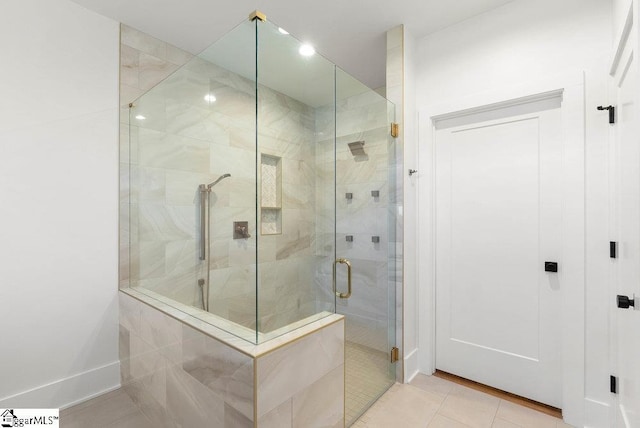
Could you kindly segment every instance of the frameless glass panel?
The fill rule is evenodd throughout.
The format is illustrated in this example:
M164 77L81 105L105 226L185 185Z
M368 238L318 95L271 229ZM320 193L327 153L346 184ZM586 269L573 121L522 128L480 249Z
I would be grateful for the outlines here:
M394 108L386 99L338 68L336 75L336 177L337 186L336 225L337 257L348 259L352 266L352 293L350 297L337 299L337 312L346 316L346 424L350 425L395 382L395 365L390 362L390 350L395 344L395 211L395 140L390 137L390 125ZM348 281L345 270L338 270L336 281L340 292Z
M403 207L403 173L402 146L397 144L395 139L389 131L387 135L388 149L388 173L389 201L387 222L388 238L387 258L388 262L388 290L387 308L388 317L387 321L389 344L391 348L400 347L397 341L402 333L402 320L398 318L397 310L398 306L398 296L402 294L403 279L402 274L403 270L402 263L403 231L402 213ZM394 379L403 378L402 363L388 365L389 377ZM396 108L392 102L387 100L387 124L397 123Z
M131 160L130 171L131 193L130 215L131 243L131 285L140 291L248 340L256 342L256 163L256 102L255 23L246 21L135 101L130 111Z
M335 299L332 289L332 270L335 253L334 243L335 181L334 139L335 67L331 62L304 47L302 43L268 22L258 22L258 115L257 119L258 221L257 231L259 256L258 279L258 328L261 340L271 338L332 313L335 309Z
M371 404L393 381L393 366L387 363L389 350L395 343L395 215L399 207L395 197L394 140L389 137L389 124L395 111L392 104L271 23L246 21L138 99L130 109L130 285L137 290L256 344L338 311L347 317L347 415L349 423L367 407L356 404L352 391L366 387L357 383L369 378L364 397ZM345 263L336 264L337 258L350 260L353 270L351 297ZM342 297L336 310L336 290Z

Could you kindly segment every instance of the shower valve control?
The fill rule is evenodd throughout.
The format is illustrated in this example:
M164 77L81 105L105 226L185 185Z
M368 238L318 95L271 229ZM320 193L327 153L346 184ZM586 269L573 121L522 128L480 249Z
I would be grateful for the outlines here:
M248 222L244 221L237 221L239 222L234 222L233 237L233 239L247 239L251 237L251 236L248 231L249 230L248 226Z

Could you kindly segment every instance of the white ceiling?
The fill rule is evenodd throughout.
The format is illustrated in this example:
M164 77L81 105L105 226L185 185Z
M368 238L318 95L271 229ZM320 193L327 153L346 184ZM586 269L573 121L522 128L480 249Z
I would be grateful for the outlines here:
M72 0L99 13L138 29L193 53L198 53L217 40L247 17L250 12L257 9L265 13L268 20L286 29L297 38L315 46L316 50L372 88L385 86L385 31L403 23L414 36L419 38L443 28L505 4L513 0L362 0L225 0Z
M256 27L254 22L245 21L199 54L201 58L246 78L251 81L256 81L256 75L259 84L291 97L313 108L331 105L335 99L340 100L367 92L374 92L362 83L344 72L336 69L330 61L320 55L304 56L300 55L299 50L301 43L291 35L282 35L277 27L269 22L260 24L257 29L257 39L258 49L257 62L258 70L256 70Z

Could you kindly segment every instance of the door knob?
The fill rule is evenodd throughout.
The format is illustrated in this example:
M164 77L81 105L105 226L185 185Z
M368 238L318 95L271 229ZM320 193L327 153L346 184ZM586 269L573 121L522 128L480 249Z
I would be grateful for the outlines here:
M632 306L635 308L635 304L634 299L631 299L627 296L621 295L617 295L617 307L620 308L626 309Z
M556 262L552 262L546 261L545 264L545 271L548 272L558 272L558 263Z

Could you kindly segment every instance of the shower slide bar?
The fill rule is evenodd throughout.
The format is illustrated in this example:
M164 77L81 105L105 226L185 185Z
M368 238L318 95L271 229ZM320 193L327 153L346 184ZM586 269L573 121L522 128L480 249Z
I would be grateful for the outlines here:
M198 187L200 207L200 228L199 233L200 237L199 248L199 260L206 260L207 251L209 218L210 217L209 202L212 187L225 178L232 176L229 173L221 175L217 180L207 185L201 183ZM203 278L199 279L197 283L201 292L202 302L202 306L205 311L209 312L208 298L209 300L209 295L210 273L209 268L207 265L206 274L207 279L206 282Z
M199 257L200 260L205 260L206 254L206 213L208 202L208 192L205 184L200 184L198 190L199 188L200 202L200 225L199 230L200 234L199 241L200 246Z
M221 175L217 180L207 185L203 184L198 185L198 190L200 198L200 227L199 234L200 232L199 260L206 260L206 246L208 219L208 212L209 198L212 187L219 183L222 180L231 176L229 173Z

